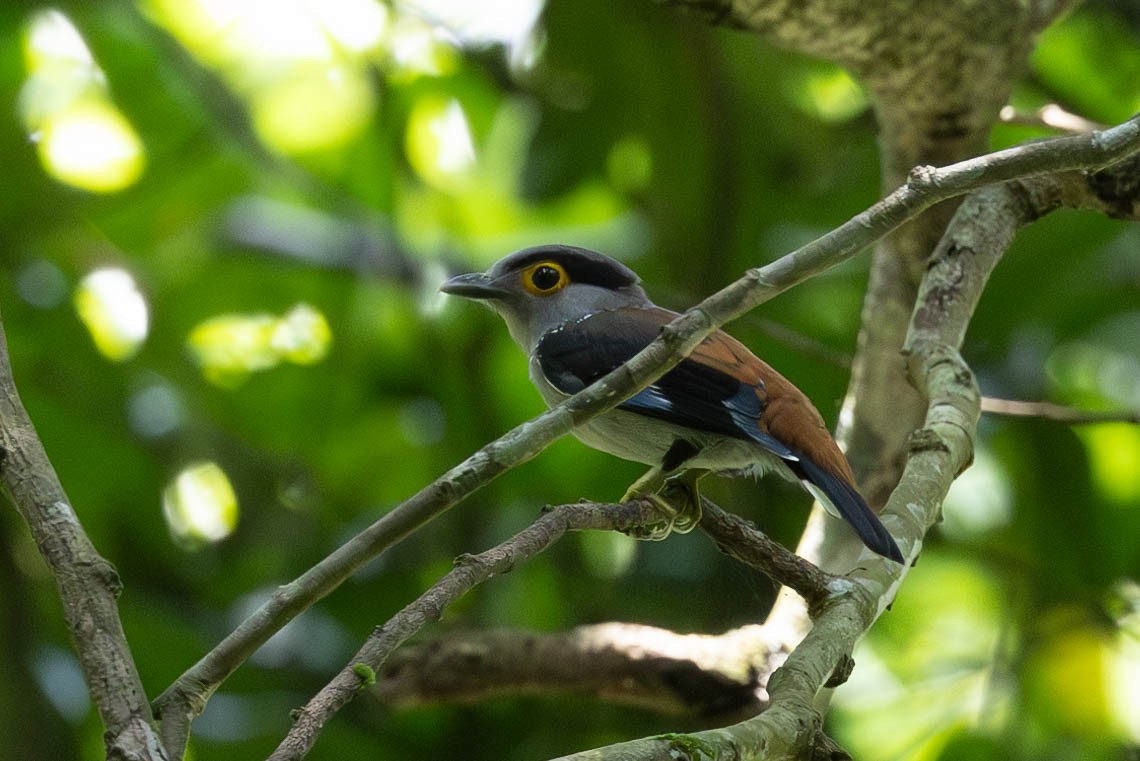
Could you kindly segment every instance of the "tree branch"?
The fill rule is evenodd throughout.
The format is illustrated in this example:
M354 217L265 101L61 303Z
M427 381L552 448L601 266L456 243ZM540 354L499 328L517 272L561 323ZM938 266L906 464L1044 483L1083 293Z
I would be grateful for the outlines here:
M287 761L303 757L315 742L324 723L360 691L374 682L376 673L395 649L429 622L439 619L444 609L477 585L497 575L508 573L520 563L545 550L570 530L606 529L627 531L663 518L648 499L620 504L581 503L550 508L532 524L498 546L477 555L462 555L456 559L455 567L415 600L374 631L341 672L303 707L295 712L293 726L271 756L269 761Z
M749 270L742 278L701 302L664 329L662 335L631 360L581 392L489 444L402 503L290 584L283 586L243 623L166 690L154 703L168 750L184 747L190 721L200 713L212 691L280 627L333 589L371 558L507 470L526 461L575 426L611 408L667 372L716 328L802 281L854 256L864 247L936 203L985 186L1023 176L1107 165L1140 150L1140 120L1139 116L1119 126L1085 136L1064 137L1020 146L942 168L920 167L912 172L907 184L828 234L761 268Z
M1049 402L1033 402L1001 399L986 397L982 399L982 412L992 414L1015 417L1034 417L1071 425L1110 423L1114 422L1140 424L1140 411L1133 410L1107 411L1095 411L1079 409Z
M414 662L407 659L384 675L390 692L398 679L419 693L468 700L507 690L514 692L576 690L658 706L680 706L698 714L717 713L753 706L775 664L772 660L782 649L773 646L758 627L748 627L725 636L679 635L623 624L610 624L547 637L500 631L455 637L420 650ZM491 550L457 559L456 567L412 603L378 627L339 674L294 715L294 725L272 756L270 761L294 761L308 753L325 723L373 680L399 646L477 584L503 574L548 548L568 531L591 529L629 531L663 519L651 500L617 504L580 503L549 508L535 522ZM704 499L705 516L700 524L726 553L802 592L815 607L830 595L833 579L762 534L747 522ZM439 671L438 661L456 658L461 666ZM439 679L440 672L450 675L446 682Z
M775 640L762 625L750 625L719 634L680 634L653 626L613 622L578 627L566 632L544 633L513 630L476 631L449 635L402 650L379 673L374 695L388 706L403 707L433 703L471 702L496 695L576 693L660 712L722 722L754 715L767 705L766 681L794 644Z
M99 555L91 543L61 485L18 394L10 364L5 331L0 320L0 483L6 495L25 521L44 560L55 579L67 622L87 683L104 726L108 758L155 761L167 759L153 726L153 717L118 615L116 600L122 586L114 567Z
M1003 123L1046 128L1074 134L1081 134L1103 129L1105 125L1094 122L1079 115L1067 111L1057 104L1051 103L1040 108L1031 114L1019 111L1012 106L1004 106L999 113L999 118Z

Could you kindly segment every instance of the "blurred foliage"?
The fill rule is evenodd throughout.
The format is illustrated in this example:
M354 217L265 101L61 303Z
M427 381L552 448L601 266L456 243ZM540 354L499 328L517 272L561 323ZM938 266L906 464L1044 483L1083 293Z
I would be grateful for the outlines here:
M14 107L0 124L5 191L0 201L0 303L21 393L87 531L126 581L120 611L148 690L154 696L270 593L483 443L541 410L520 356L492 314L435 294L447 271L481 268L514 248L553 240L597 247L631 262L660 302L680 308L844 220L878 195L874 124L859 86L842 72L640 2L461 3L429 0L386 6L371 0L142 0L35 7L6 3L0 11L0 77ZM853 681L838 691L832 729L862 759L1109 759L1140 739L1140 432L1125 424L1069 429L1050 422L985 418L976 466L957 485L915 572L859 652ZM271 641L214 696L190 743L194 760L263 758L288 726L288 713L344 664L363 636L444 573L457 553L482 550L528 522L545 503L618 496L640 470L565 440L390 551ZM995 273L965 347L986 394L1103 409L1140 409L1140 230L1088 214L1058 213L1026 231ZM580 536L462 601L424 636L476 626L562 627L614 618L707 633L758 620L774 595L771 583L725 559L696 534L648 546L617 537ZM535 758L679 727L667 718L571 698L521 698L392 713L364 696L330 723L311 758ZM25 759L101 758L100 730L67 639L53 585L14 511L2 511L0 756ZM1133 4L1092 3L1047 31L1012 102L1025 111L1055 101L1095 120L1119 121L1140 108L1140 15ZM788 293L731 329L802 386L832 422L846 383L867 265L864 257ZM752 516L778 540L794 543L808 506L797 488L719 480L709 495ZM995 146L1045 133L1019 125L996 129Z

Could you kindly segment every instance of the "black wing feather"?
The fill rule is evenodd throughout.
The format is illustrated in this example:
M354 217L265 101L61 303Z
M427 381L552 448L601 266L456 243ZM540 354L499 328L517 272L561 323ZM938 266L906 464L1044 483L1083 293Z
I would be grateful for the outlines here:
M687 358L653 384L617 407L689 428L758 442L783 459L799 459L787 447L759 430L757 422L764 407L753 386L721 371ZM652 341L660 332L660 325L648 320L636 319L620 310L594 314L548 333L540 341L536 354L543 373L549 382L564 393L576 393L627 361Z

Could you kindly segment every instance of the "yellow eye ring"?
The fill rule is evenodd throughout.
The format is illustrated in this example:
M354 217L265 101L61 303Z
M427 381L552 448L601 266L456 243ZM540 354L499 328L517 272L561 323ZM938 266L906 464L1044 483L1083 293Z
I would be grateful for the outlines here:
M548 296L560 290L571 282L565 268L557 262L550 260L546 260L528 266L522 273L522 285L527 292L536 296Z

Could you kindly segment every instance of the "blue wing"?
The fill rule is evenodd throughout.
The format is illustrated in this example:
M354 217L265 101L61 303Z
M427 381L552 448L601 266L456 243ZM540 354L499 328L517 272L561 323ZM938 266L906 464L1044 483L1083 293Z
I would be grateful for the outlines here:
M745 382L715 367L690 357L685 359L656 382L621 404L618 408L648 416L684 427L754 441L784 459L794 461L800 459L793 451L759 428L758 421L764 409L763 384ZM545 334L537 347L536 356L546 379L563 393L576 393L619 366L649 344L676 315L663 309L632 308L598 312Z

